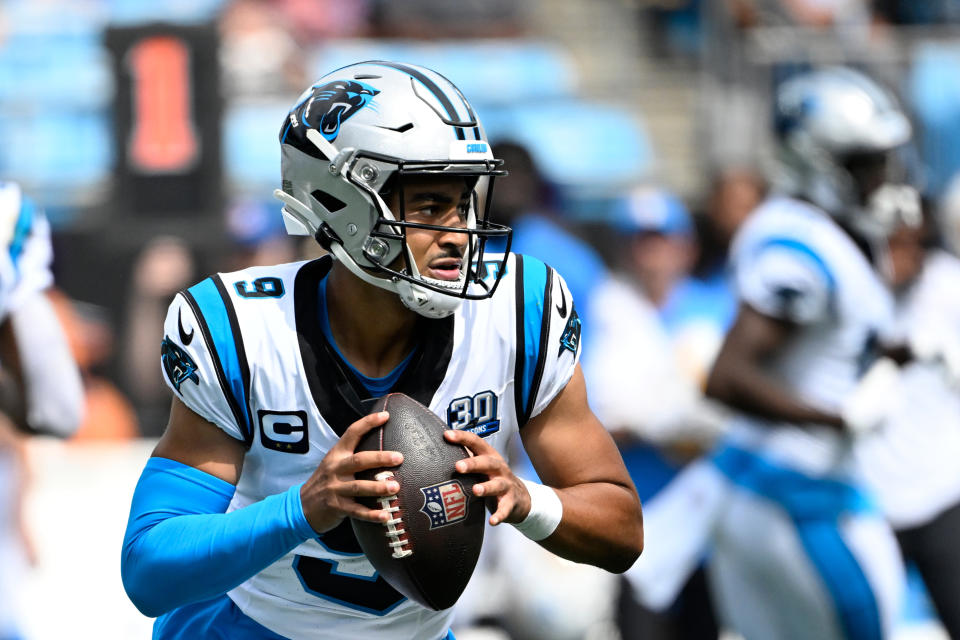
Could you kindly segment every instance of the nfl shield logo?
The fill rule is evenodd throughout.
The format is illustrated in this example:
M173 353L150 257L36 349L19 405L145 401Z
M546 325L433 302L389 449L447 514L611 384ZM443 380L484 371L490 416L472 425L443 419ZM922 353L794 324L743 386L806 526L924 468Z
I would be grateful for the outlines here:
M430 521L430 530L454 523L465 518L467 510L467 498L459 481L453 480L420 489L424 496L424 504L420 510L427 515Z

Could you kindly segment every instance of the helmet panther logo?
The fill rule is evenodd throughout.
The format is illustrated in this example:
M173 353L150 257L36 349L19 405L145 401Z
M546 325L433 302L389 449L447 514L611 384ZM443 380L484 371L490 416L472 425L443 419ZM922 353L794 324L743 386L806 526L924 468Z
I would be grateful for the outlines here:
M336 139L342 123L364 107L371 103L374 96L380 93L378 89L361 82L346 80L337 80L314 88L312 97L304 103L300 120L309 127L317 128L327 141L331 142ZM311 119L319 123L311 125Z

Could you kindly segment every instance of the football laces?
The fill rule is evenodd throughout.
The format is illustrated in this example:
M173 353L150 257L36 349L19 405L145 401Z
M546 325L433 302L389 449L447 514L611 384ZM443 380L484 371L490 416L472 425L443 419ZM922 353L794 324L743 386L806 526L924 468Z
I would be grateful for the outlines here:
M409 540L403 527L403 520L400 514L399 500L397 494L382 496L378 498L381 508L391 514L391 518L383 523L386 530L385 534L389 541L389 546L392 550L392 558L402 558L412 556L413 552ZM397 480L391 471L384 471L377 474L374 479L384 481Z

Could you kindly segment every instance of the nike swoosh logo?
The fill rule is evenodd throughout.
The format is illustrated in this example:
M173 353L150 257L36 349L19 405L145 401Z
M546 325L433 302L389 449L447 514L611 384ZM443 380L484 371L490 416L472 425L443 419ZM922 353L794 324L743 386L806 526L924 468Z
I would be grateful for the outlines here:
M561 297L561 303L556 307L559 314L562 319L567 317L567 306L565 297L565 293L562 285L559 286Z
M182 344L186 346L190 344L194 336L195 331L191 330L189 334L185 333L182 323L182 309L178 309L178 326L179 336Z

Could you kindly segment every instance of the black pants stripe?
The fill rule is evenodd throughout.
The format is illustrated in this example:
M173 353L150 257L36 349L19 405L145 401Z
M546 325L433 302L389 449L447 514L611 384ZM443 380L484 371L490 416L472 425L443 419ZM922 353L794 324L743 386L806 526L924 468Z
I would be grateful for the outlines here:
M919 527L895 531L905 559L914 563L920 572L941 621L952 640L960 640L960 502L931 521Z

